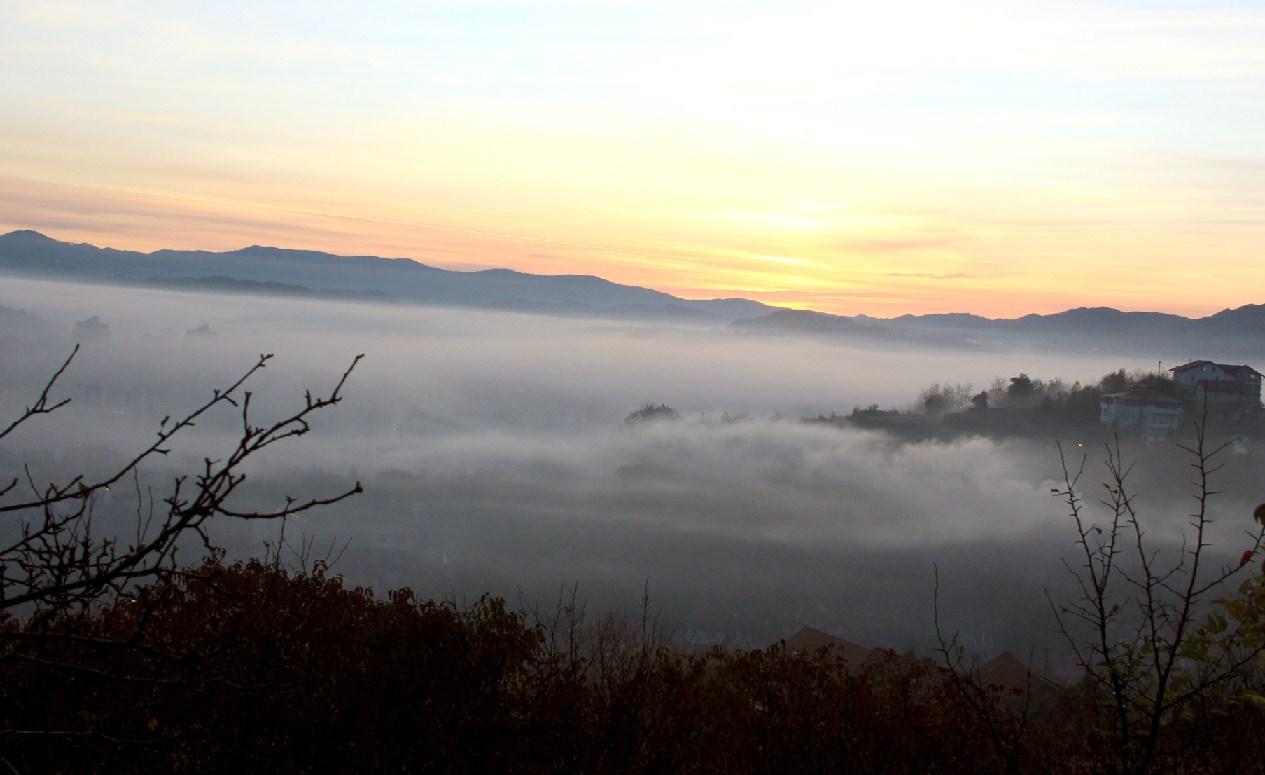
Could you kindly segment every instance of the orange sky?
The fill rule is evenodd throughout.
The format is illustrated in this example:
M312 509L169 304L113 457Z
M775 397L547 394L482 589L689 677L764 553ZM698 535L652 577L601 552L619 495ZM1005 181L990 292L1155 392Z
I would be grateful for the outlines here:
M0 4L0 97L8 108L0 129L0 229L35 228L61 239L143 250L165 247L228 249L255 244L408 257L447 268L506 266L530 272L591 274L693 297L737 296L846 314L965 311L1000 317L1093 304L1200 314L1265 299L1260 253L1265 238L1265 46L1265 12L1252 6L1138 2L1033 4L1021 10L989 2L864 4L796 2L782 7L737 3L719 15L707 2L504 2L395 5L224 3L141 9L123 2Z

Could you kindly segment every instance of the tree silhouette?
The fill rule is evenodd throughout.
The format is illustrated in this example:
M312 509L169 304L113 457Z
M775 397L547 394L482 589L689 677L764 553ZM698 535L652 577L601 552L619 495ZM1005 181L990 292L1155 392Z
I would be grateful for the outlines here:
M627 426L650 421L671 420L677 420L680 416L676 410L665 404L657 404L646 403L645 405L627 415L623 421Z
M363 356L356 356L328 395L322 397L306 392L301 408L279 419L257 426L251 414L252 393L243 386L274 357L264 353L241 377L212 392L211 397L178 419L163 418L151 444L131 454L104 476L90 478L81 474L59 481L38 483L27 466L24 477L0 484L0 594L0 620L21 614L31 628L125 592L129 585L177 570L176 551L186 539L193 538L209 553L217 551L206 529L211 519L278 520L318 507L336 503L361 491L361 483L331 496L302 499L288 496L272 510L242 510L233 505L232 496L247 479L242 466L263 449L308 434L312 414L341 403L343 386ZM144 503L139 492L139 467L148 460L168 454L172 438L191 428L210 411L228 405L240 413L240 429L235 442L217 457L206 456L199 470L175 477L164 496ZM134 533L128 538L94 531L94 518L99 496L129 478L136 480L138 492ZM0 431L0 442L23 426L66 406L71 399L54 400L52 393L79 351L78 345L43 387L35 401Z
M1010 378L1010 384L1006 389L1007 395L1011 402L1017 403L1021 403L1025 401L1033 395L1035 391L1035 386L1031 378L1025 373L1020 373L1018 376Z

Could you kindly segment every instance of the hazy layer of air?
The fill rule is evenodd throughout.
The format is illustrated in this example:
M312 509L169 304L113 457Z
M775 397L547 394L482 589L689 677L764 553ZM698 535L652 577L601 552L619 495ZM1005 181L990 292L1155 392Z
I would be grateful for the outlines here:
M974 353L866 348L822 340L754 337L733 331L446 309L187 293L0 279L0 305L33 313L42 321L0 332L0 419L15 417L73 345L75 323L97 314L110 333L88 340L54 395L73 398L66 409L32 423L0 445L0 473L18 472L28 462L37 482L78 471L103 472L149 441L163 415L179 416L230 383L266 351L277 357L252 383L257 423L299 408L304 390L327 392L357 352L367 355L346 386L344 404L319 414L312 434L262 456L249 467L241 505L275 505L285 496L328 495L363 480L365 494L289 524L287 536L347 546L336 569L352 581L384 589L407 584L424 594L467 601L487 592L548 609L571 584L593 612L634 610L646 585L663 629L676 640L761 645L810 624L864 644L927 652L932 646L933 565L940 569L943 624L984 656L1005 648L1039 658L1057 643L1045 591L1058 600L1073 592L1063 561L1077 562L1066 508L1050 494L1061 474L1054 438L901 443L880 433L801 423L799 419L874 404L907 408L929 383L989 385L995 377L1019 374L1091 382L1115 368L1139 369L1175 354L1148 352L1129 357L1049 355L1035 342L1030 352ZM1135 481L1153 538L1175 538L1193 504L1185 458L1170 444L1126 450L1140 461ZM210 417L162 459L144 466L141 484L160 494L174 475L230 451L239 417L227 410ZM1228 458L1214 541L1221 560L1241 551L1251 506L1265 494L1253 491L1255 454ZM216 534L237 556L259 551L276 526L232 524ZM646 402L669 404L681 421L625 426L623 417ZM114 491L100 507L124 525L136 508L132 485ZM1093 448L1084 490L1093 501L1102 472ZM1076 456L1078 438L1062 439Z

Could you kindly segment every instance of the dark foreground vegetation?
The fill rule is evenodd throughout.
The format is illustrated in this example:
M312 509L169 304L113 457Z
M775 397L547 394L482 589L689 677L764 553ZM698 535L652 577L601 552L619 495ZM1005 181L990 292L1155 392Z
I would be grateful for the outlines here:
M257 561L227 565L212 560L192 572L168 577L97 613L24 628L9 620L0 670L0 755L8 772L286 771L291 772L639 772L1088 773L1113 771L1110 702L1089 683L1028 704L1022 691L979 688L967 676L897 655L859 669L828 653L796 654L779 645L760 651L684 654L656 645L646 629L609 622L589 628L568 615L538 623L490 598L463 609L397 591L380 600L369 589L351 589L319 566L301 573ZM1169 728L1154 771L1215 773L1260 772L1265 716L1240 682L1206 694Z

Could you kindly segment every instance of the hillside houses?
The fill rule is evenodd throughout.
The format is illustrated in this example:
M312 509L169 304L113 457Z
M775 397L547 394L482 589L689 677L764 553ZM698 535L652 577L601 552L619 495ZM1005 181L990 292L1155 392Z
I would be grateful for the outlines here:
M1185 388L1202 411L1205 403L1209 414L1224 420L1246 419L1257 416L1261 410L1261 386L1262 374L1250 366L1244 365L1218 364L1207 360L1196 360L1171 369L1174 381Z
M1237 425L1261 416L1261 373L1246 365L1219 364L1208 360L1196 360L1171 369L1172 382L1156 376L1148 377L1131 386L1127 391L1102 395L1100 402L1100 423L1115 429L1136 431L1149 440L1159 440L1180 426L1184 414L1189 411L1201 415L1206 411L1209 418L1221 423Z

